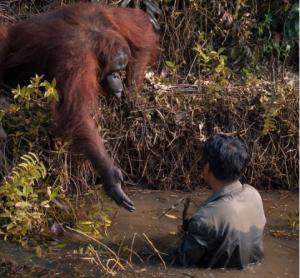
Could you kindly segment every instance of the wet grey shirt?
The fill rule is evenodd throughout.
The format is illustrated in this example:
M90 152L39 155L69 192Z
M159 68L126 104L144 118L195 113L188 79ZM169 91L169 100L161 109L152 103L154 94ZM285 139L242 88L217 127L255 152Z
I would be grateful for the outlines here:
M186 233L179 247L176 252L175 262L184 265L196 265L213 268L242 268L248 264L258 262L263 259L263 247L262 242L263 232L266 221L263 208L262 200L258 191L249 185L243 185L238 181L223 188L209 197L198 209L191 219Z

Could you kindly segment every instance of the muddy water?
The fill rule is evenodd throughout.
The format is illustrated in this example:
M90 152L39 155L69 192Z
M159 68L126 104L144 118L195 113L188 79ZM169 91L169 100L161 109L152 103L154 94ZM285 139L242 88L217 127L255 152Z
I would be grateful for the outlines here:
M298 209L298 193L280 192L261 192L263 198L267 220L268 223L266 228L264 240L265 260L263 264L259 266L251 267L243 271L229 271L205 270L181 268L170 268L166 271L153 267L147 267L147 271L135 277L244 277L299 277L299 267L298 269L299 251L298 238L291 232L287 222L288 214ZM145 233L152 241L157 248L162 251L168 246L175 245L178 240L178 236L174 235L177 226L181 222L182 205L177 206L176 208L168 212L167 216L161 216L166 209L177 203L179 199L185 196L192 196L192 204L189 209L191 213L195 210L197 206L209 196L209 191L188 194L169 192L154 193L150 191L134 192L134 198L137 208L137 213L130 214L120 210L112 230L112 232L120 237L123 236L131 241L135 232L140 234ZM135 245L139 248L146 244L144 240L135 240ZM124 275L123 277L133 277Z
M209 191L195 192L191 194L179 192L164 192L141 190L134 190L129 193L136 205L137 211L133 213L126 212L125 210L112 207L113 226L108 230L108 239L103 240L117 251L129 246L141 257L143 263L133 254L126 256L128 260L132 259L132 269L120 272L116 277L223 277L299 277L299 270L298 266L299 254L298 236L292 230L288 223L288 215L298 209L298 193L288 192L261 192L263 199L268 223L265 232L264 242L265 254L265 260L262 265L251 267L243 271L206 270L194 268L178 268L170 267L164 269L163 264L158 262L154 264L152 258L156 248L162 252L170 246L175 246L179 239L176 233L177 227L180 223L183 204L176 205L181 198L189 196L193 199L190 208L190 214L196 209L197 205L207 198ZM9 243L0 241L0 259L14 262L15 266L20 271L15 273L10 269L6 272L0 267L0 277L102 277L99 268L84 259L87 256L78 254L82 246L86 245L86 239L67 233L64 240L57 242L52 242L52 246L47 246L47 252L43 252L43 257L37 257L34 252L23 249L19 246ZM163 213L173 206L167 214ZM123 247L119 248L121 241Z

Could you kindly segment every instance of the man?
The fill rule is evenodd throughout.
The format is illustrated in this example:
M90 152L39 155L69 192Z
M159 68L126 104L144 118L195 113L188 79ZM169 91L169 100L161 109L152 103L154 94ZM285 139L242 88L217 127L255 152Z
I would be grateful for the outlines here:
M175 252L174 263L182 265L195 265L212 268L242 268L251 263L260 262L263 258L263 248L262 244L263 232L266 221L263 208L262 200L257 190L246 184L242 185L239 180L243 173L249 159L247 148L240 139L234 137L219 134L213 136L206 141L204 148L204 156L205 164L203 172L204 179L211 188L213 193L199 208L190 220L185 222L182 227L185 232L183 239L179 247Z

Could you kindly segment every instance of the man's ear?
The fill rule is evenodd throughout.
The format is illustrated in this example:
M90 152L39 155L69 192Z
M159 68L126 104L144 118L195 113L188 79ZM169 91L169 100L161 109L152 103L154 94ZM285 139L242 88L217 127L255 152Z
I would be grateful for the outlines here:
M203 175L201 176L204 176L208 174L210 170L209 164L210 163L206 162L203 167L202 170L201 174Z

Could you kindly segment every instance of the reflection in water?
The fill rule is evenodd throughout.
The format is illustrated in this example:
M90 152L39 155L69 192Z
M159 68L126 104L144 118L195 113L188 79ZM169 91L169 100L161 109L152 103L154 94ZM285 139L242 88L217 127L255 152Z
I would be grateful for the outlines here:
M109 231L109 242L122 243L123 249L132 247L138 254L130 256L135 265L133 270L121 273L116 277L226 277L235 277L239 278L256 277L299 277L298 260L298 241L276 238L269 235L269 229L287 229L287 217L288 213L298 208L298 195L291 193L262 193L267 220L267 226L264 239L265 260L262 265L248 268L242 271L207 270L196 268L179 268L169 267L165 270L162 264L151 265L150 263L156 248L162 251L171 246L175 246L179 239L176 235L177 227L181 222L182 204L159 218L165 210L177 203L179 199L190 194L168 192L134 191L132 195L137 208L136 212L132 213L113 207L112 212L114 224ZM82 247L87 245L86 239L73 234L67 233L63 242L53 242L42 247L43 254L40 258L36 256L34 251L24 249L17 245L7 242L0 241L0 259L14 262L18 265L26 265L27 269L22 269L24 276L31 277L100 277L99 268L91 265L89 261L82 259L87 256L81 254ZM209 192L192 193L192 203L190 210L191 215L198 205L208 196ZM0 277L17 277L13 275L6 276L0 260ZM143 234L150 239L151 245L147 240ZM117 245L111 244L112 249ZM281 196L287 196L284 200Z

